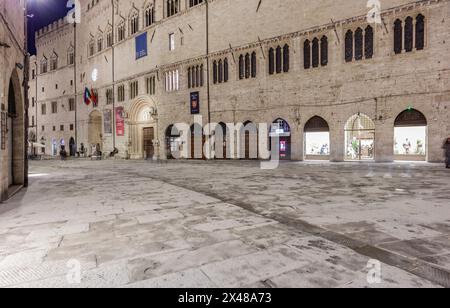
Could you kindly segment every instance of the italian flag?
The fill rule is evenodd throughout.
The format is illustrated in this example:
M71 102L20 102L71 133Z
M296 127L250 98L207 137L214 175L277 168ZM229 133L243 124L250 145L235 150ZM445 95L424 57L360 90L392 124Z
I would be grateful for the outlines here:
M84 96L84 102L86 105L90 105L92 100L91 94L90 90L86 87L85 89Z

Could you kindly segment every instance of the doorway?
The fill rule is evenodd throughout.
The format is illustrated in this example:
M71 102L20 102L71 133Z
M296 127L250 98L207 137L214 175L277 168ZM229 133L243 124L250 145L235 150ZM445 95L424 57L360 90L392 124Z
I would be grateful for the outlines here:
M427 119L420 111L410 108L399 114L395 121L394 128L394 150L395 160L406 161L426 161L427 149Z
M330 160L330 129L328 124L326 120L318 116L314 116L305 124L304 131L305 160Z
M204 154L203 148L206 140L204 135L202 126L199 124L193 124L190 129L191 137L190 145L190 149L191 159L204 159L206 158Z
M100 152L102 148L102 136L103 138L102 131L102 115L99 111L95 110L94 109L89 116L88 129L88 142L90 146L92 152L91 155L94 155L95 150L93 150L97 148L97 146L100 147Z
M155 136L153 127L148 127L143 129L143 138L144 158L147 159L153 159L155 153L154 142L154 138Z
M345 156L346 160L354 161L373 160L375 157L375 124L367 115L359 113L351 117L347 122L345 128Z
M69 143L70 156L74 157L76 153L76 148L75 141L73 137L71 137Z
M1 146L6 147L7 162L6 165L5 176L7 176L8 190L8 195L11 195L15 189L12 187L17 187L24 184L26 176L24 172L25 165L24 164L26 152L24 143L25 137L24 110L21 92L21 85L19 76L16 69L13 71L9 81L9 86L7 96L7 112L1 122L4 122L2 130L4 130L6 142Z
M276 119L271 126L270 139L276 136L279 140L279 160L291 160L291 131L290 126L286 120L282 119ZM272 140L270 140L270 149L272 146Z

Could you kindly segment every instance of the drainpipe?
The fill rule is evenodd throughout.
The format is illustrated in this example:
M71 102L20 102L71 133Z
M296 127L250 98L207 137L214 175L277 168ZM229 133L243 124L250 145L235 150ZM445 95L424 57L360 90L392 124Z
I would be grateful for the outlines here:
M35 71L35 76L34 74L35 82L35 121L36 127L35 125L36 131L36 143L40 142L39 141L38 134L39 134L38 127L38 71L37 60L37 56L36 54Z
M74 75L74 105L75 103L74 110L74 117L75 122L74 126L75 132L75 148L76 146L75 152L77 152L78 146L78 124L77 126L78 118L78 112L77 91L77 22L75 21L73 25L74 25L74 55L74 67L73 71Z
M28 18L27 3L25 0L24 7L24 72L23 70L24 76L23 84L24 92L24 108L25 114L24 119L25 117L24 140L24 172L24 184L23 182L24 187L28 187L28 142L29 116L28 112L29 102L29 95L28 91L29 85L29 58L27 38L28 37L27 33L28 29Z
M112 6L112 60L112 129L113 147L113 151L115 150L116 146L116 130L115 97L115 6L114 4L115 0L111 0Z
M206 49L207 69L207 84L206 82L207 90L207 99L208 119L208 124L212 123L211 122L211 118L210 99L210 69L209 48L210 50L209 43L209 2L210 1L206 0ZM208 125L209 129L208 133L211 138L211 129L210 125ZM211 143L209 143L210 150L209 148L209 150L211 154L212 147Z

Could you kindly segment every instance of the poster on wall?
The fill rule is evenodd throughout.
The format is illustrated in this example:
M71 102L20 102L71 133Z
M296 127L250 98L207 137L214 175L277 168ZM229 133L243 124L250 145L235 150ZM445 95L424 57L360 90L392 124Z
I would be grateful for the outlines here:
M199 114L200 112L200 103L199 92L192 92L190 95L190 102L191 114Z
M116 120L116 135L119 136L123 136L125 135L125 131L124 112L124 108L122 107L117 107L115 112Z
M136 43L135 41L136 47L136 60L147 56L148 55L147 40L147 32L144 33L136 37Z
M112 134L112 111L110 110L105 110L104 113L104 133L107 134Z

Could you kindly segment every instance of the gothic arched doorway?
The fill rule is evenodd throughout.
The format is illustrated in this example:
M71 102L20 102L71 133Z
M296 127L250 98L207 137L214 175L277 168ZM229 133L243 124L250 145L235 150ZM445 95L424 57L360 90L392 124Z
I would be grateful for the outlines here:
M180 156L180 138L181 137L180 132L176 129L174 125L170 125L166 130L165 134L166 144L166 149L167 159L174 159Z
M190 146L190 155L191 159L205 159L205 157L203 149L205 142L205 138L203 130L203 128L200 124L196 123L197 124L193 124L190 128L191 137Z
M95 110L90 113L89 117L88 128L88 143L90 147L91 151L91 155L94 155L96 149L98 144L100 147L100 152L102 149L102 115L99 111Z
M248 121L243 124L240 130L239 151L239 158L248 160L253 159L259 159L258 144L258 130L256 125L252 121Z
M7 124L7 149L8 157L7 161L8 179L8 187L24 184L25 175L24 172L25 147L24 109L22 100L20 80L17 71L14 70L9 81L8 96L8 104L6 124Z
M215 158L218 159L227 159L231 157L231 153L229 153L232 146L228 144L229 135L229 131L227 126L225 123L221 122L215 128Z
M350 118L347 122L345 128L345 156L346 160L372 160L376 157L374 156L375 140L375 125L373 121L367 115L358 113Z
M397 115L394 125L394 154L396 160L425 161L427 152L427 129L428 123L424 114L417 110L410 108Z
M318 116L313 116L305 125L304 130L305 158L308 160L325 160L329 159L330 153L330 129L327 121L322 118Z
M277 119L271 124L270 139L276 136L279 140L279 160L290 160L291 156L291 131L290 126L287 121L281 119ZM270 147L272 147L272 140L270 140Z
M129 112L129 121L127 122L129 125L129 136L130 144L128 149L130 158L135 159L156 159L158 156L158 115L156 103L148 96L141 96L136 99L132 105Z

